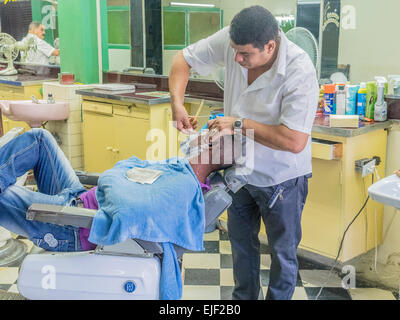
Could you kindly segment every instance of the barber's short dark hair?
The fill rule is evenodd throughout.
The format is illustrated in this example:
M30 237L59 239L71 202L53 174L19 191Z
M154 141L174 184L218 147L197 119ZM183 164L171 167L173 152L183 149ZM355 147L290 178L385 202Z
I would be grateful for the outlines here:
M262 50L267 43L271 40L277 40L279 36L279 26L277 21L270 11L261 6L253 6L244 9L235 16L230 25L230 39L237 45L246 45L251 44L256 48Z

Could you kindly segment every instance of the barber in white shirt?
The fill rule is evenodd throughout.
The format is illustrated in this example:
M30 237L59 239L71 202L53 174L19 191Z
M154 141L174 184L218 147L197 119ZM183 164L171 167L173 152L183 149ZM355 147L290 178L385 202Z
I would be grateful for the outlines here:
M29 31L28 35L24 39L25 42L30 38L34 38L36 46L36 50L31 49L27 52L27 56L25 62L29 63L45 65L49 65L49 58L52 56L59 56L60 50L53 47L44 40L45 32L45 28L41 23L37 22L32 22L29 27Z
M249 184L233 195L233 203L228 212L228 233L232 248L235 286L232 299L258 299L260 291L260 245L258 237L261 217L266 227L271 260L270 280L266 299L291 300L295 289L298 271L297 249L301 239L301 216L308 192L308 180L311 176L311 132L318 103L319 91L316 71L308 55L285 37L273 15L263 7L255 6L243 10L234 18L230 26L186 48L175 56L170 75L170 89L174 119L180 132L196 128L197 124L187 113L184 107L184 97L191 67L201 75L208 75L219 66L225 66L224 116L208 122L208 127L235 133L234 129L242 130L244 136L249 128L254 134L254 171L248 176Z

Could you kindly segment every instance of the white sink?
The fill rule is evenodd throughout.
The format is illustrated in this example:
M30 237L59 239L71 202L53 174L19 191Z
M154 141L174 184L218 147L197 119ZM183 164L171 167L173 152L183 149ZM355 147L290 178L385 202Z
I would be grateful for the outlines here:
M392 175L381 180L374 184L369 187L368 191L372 199L378 202L400 209L400 178L396 175Z
M0 107L3 114L8 118L12 120L19 121L24 121L28 123L32 128L37 128L42 126L43 122L47 121L64 120L68 119L69 115L69 104L64 102L57 102L52 104L48 104L47 101L40 100L39 103L34 103L31 101L6 101L2 100L4 101L0 101Z

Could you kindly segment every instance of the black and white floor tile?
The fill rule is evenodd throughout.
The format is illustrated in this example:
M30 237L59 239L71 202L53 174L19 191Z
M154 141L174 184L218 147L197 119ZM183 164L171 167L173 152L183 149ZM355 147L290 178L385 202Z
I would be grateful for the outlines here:
M182 300L230 300L234 286L232 267L232 257L230 243L226 232L219 230L205 234L204 242L205 252L192 252L183 254L182 275L184 282ZM327 281L329 273L329 268L318 265L299 257L299 269L297 285L294 293L293 300L315 300L322 286L324 286L318 300L399 300L399 294L383 288L378 288L365 282L357 281L356 288L347 290L342 288L340 275L334 272ZM11 293L18 293L17 283L19 265L14 267L0 268L0 291ZM261 280L264 297L266 295L269 279L269 271L271 260L267 247L262 244L261 253ZM21 239L27 246L29 253L37 250L29 240Z
M183 275L184 279L183 296L183 300L230 300L234 286L232 266L232 257L230 243L226 232L218 230L213 232L206 234L204 240L204 246L206 250L204 253L186 253L183 258ZM392 292L388 290L376 287L367 283L356 283L357 289L351 289L347 290L342 288L342 280L337 273L332 273L327 281L329 274L329 267L317 265L298 256L299 264L299 270L296 288L294 293L293 300L315 300L323 285L324 287L319 296L319 300L398 300L399 296L397 292ZM263 293L265 298L268 286L271 258L265 245L261 245L261 260L260 273Z

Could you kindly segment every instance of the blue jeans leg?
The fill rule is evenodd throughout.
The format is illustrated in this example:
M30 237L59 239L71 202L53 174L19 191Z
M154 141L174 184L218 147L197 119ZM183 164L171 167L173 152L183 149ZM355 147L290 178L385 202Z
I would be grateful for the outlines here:
M272 198L268 199L267 206L262 211L263 220L266 228L271 257L270 279L266 299L271 300L291 300L296 286L298 272L297 249L302 237L301 224L301 217L308 192L308 178L304 176L296 179L290 180L280 185L283 189L282 197L279 198L272 208L269 208Z
M228 210L228 234L232 250L233 268L233 272L235 287L232 295L232 299L237 300L257 300L260 287L260 253L259 255L260 245L258 235L260 228L260 214L259 209L255 201L246 188L243 188L234 195L234 200L231 206Z
M233 261L234 275L242 275L239 277L235 277L235 288L233 294L233 299L245 299L252 300L257 299L259 290L259 274L255 269L259 269L259 254L254 247L252 251L247 250L258 240L259 225L254 224L255 230L244 228L255 216L255 205L258 209L266 227L269 247L271 251L271 264L269 285L266 299L283 300L288 300L292 298L296 284L298 271L297 248L301 239L301 215L308 192L308 177L299 177L276 186L265 188L260 188L252 186L246 186L241 193L234 195L234 203L231 208L228 218L228 230L232 247ZM246 215L239 208L246 203L244 199L253 205ZM252 237L245 236L244 233L252 234ZM241 288L248 288L245 292ZM246 199L242 196L247 193Z
M0 150L0 225L15 233L29 238L38 246L50 251L79 251L80 247L78 228L58 226L39 222L29 221L25 219L27 209L34 203L61 205L71 205L76 197L85 191L74 172L70 164L50 133L41 129L34 129L11 141ZM39 192L33 192L21 187L13 185L17 178L33 168Z

